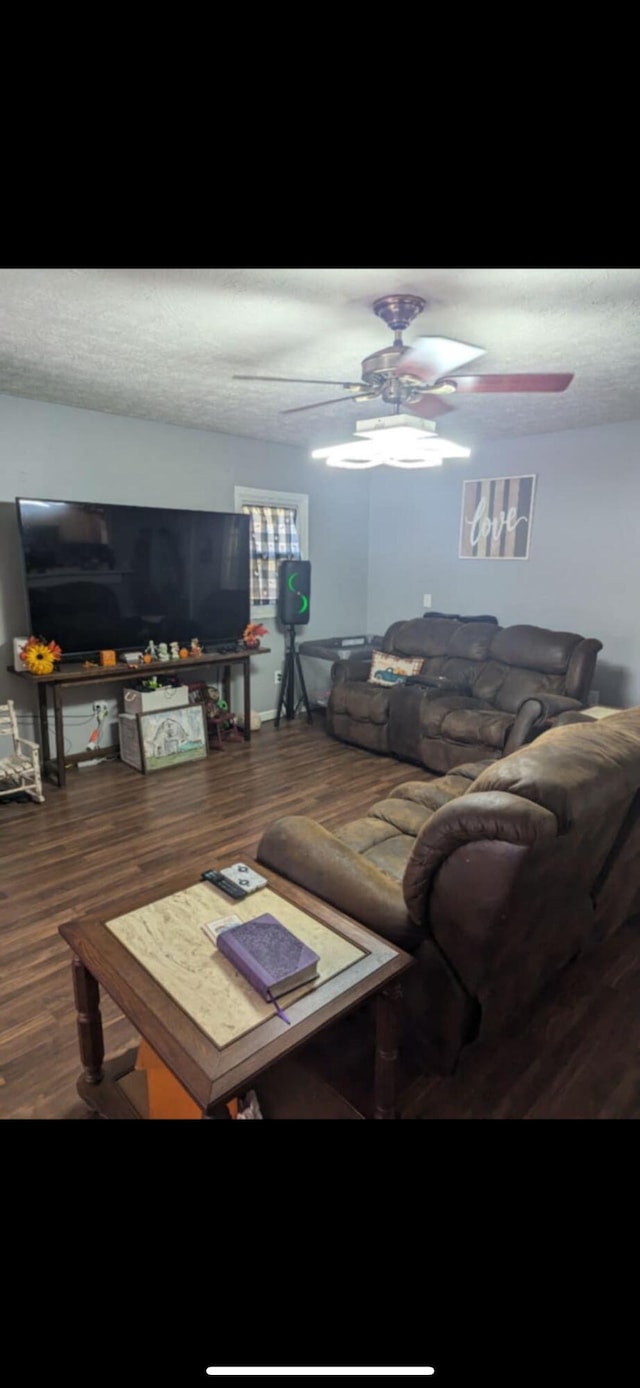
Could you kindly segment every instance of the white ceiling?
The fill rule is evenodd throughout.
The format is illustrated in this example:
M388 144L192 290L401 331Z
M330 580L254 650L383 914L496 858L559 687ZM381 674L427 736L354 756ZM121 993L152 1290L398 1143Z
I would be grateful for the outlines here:
M359 381L361 359L392 342L390 330L372 312L373 299L392 292L412 292L427 298L428 307L405 334L407 344L420 334L448 336L485 347L486 355L477 361L478 372L574 371L576 379L562 395L461 396L437 431L463 444L640 418L640 269L301 269L0 269L0 392L312 448L349 439L357 419L390 412L390 407L347 402L287 417L281 410L341 394L335 387L235 382L234 372Z

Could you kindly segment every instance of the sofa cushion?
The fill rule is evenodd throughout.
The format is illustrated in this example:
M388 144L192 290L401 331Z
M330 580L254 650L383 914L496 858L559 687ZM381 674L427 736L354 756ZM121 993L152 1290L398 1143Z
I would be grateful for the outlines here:
M392 686L385 687L362 681L335 684L332 693L332 707L335 714L346 714L353 720L387 725L389 704L389 693Z
M381 820L394 828L399 832L410 835L415 837L421 830L427 820L433 812L433 807L403 798L391 798L375 803L368 814L375 819Z
M381 819L375 819L367 815L338 828L333 831L336 838L345 844L356 853L364 854L372 847L379 843L396 836L398 831L393 825L386 823Z
M485 700L474 698L468 695L453 695L447 694L436 698L423 700L420 710L420 725L422 737L432 738L445 736L443 726L449 715L457 711L466 712L471 710L495 712L492 706Z
M550 674L543 671L503 667L504 677L495 696L495 703L498 708L515 714L526 699L537 694L561 694L564 688L564 676Z
M475 745L479 744L502 749L515 720L515 714L474 708L459 708L447 713L441 724L441 735L451 740Z
M417 806L410 806L405 803L403 807L408 821L410 816L406 813L410 808L414 812L410 829L404 831L390 820L385 819L383 813L376 817L375 808L365 817L335 830L335 837L356 853L397 882L401 883L409 856L412 850L417 834L432 812ZM379 809L387 802L381 802Z
M461 764L447 774L426 782L412 781L402 783L393 789L392 799L408 799L434 810L462 794L466 794L480 772L493 763L486 759L480 762Z
M371 666L368 681L372 683L390 686L403 682L407 677L419 675L422 669L423 659L412 657L402 657L381 652L374 652L371 662Z
M397 834L393 837L382 841L364 854L366 860L397 883L402 884L408 861L416 841L414 837L402 834Z

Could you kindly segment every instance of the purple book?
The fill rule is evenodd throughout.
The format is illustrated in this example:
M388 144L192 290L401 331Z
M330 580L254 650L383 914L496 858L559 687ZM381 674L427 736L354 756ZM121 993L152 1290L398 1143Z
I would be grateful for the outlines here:
M319 956L270 914L266 913L245 922L225 929L217 936L217 948L243 975L266 1001L270 1001L316 977Z

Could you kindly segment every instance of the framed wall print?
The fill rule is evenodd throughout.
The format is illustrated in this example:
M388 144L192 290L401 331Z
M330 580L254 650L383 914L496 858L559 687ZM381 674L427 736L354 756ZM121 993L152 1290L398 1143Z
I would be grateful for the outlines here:
M459 559L497 559L526 560L529 556L536 474L522 476L466 480L463 485L459 546Z

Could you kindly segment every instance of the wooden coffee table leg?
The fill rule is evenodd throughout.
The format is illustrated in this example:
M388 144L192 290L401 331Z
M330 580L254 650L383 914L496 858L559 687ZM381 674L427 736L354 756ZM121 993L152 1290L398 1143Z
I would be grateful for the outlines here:
M84 1082L93 1085L99 1084L103 1078L104 1043L99 1002L99 985L93 976L78 959L74 957L72 965L74 996L77 1013L77 1024L80 1054L84 1069Z
M402 989L399 982L390 985L376 997L376 1046L375 1069L375 1108L374 1115L375 1119L396 1119L396 1086L400 1028Z

